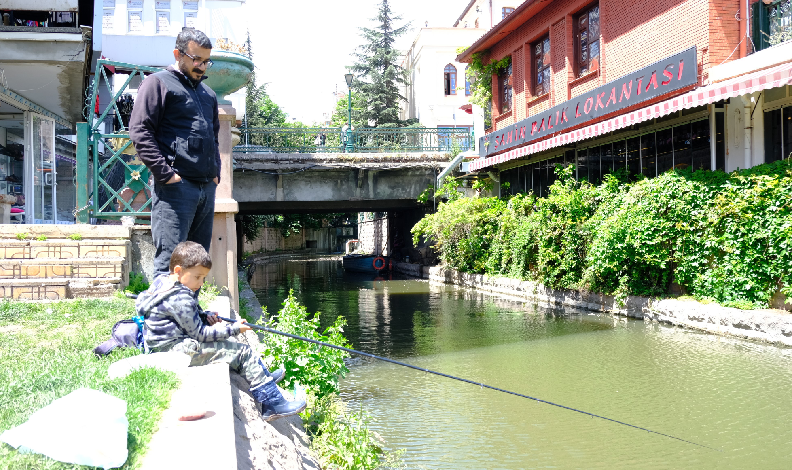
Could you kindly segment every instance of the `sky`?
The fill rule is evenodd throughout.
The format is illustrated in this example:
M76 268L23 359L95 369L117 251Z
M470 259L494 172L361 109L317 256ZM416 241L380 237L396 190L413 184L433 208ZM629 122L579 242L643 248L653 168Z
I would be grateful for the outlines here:
M359 28L377 26L370 20L376 16L379 0L304 0L300 1L248 0L246 6L250 11L249 24L257 84L268 83L267 90L272 99L292 118L305 123L321 123L335 108L335 92L348 93L344 79L345 66L354 64L352 54L357 46L363 43ZM451 27L470 0L392 0L388 1L394 14L404 18L395 26L400 26L408 21L412 21L412 29L397 40L397 46L403 53L409 48L419 31L428 21L429 27Z

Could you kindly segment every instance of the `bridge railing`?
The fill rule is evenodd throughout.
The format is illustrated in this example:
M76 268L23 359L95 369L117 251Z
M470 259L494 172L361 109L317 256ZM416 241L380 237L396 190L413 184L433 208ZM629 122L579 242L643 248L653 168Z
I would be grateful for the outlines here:
M351 140L351 152L451 152L455 150L464 151L473 149L474 138L469 128L370 128L356 129L345 134L340 127L305 128L261 127L263 128L240 128L240 143L234 148L234 152L247 153L338 153L348 151L347 139Z

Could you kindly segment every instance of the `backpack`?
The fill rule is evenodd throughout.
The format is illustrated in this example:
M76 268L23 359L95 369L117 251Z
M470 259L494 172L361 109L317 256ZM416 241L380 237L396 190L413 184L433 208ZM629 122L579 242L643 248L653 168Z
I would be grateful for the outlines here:
M133 319L123 320L119 321L113 326L110 339L98 345L93 351L98 356L106 356L113 350L118 347L135 347L139 349L143 349L142 317L134 317Z

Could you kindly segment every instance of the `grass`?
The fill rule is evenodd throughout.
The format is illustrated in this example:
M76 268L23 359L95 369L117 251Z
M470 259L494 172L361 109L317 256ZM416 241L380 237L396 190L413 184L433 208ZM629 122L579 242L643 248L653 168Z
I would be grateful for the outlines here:
M99 359L92 352L93 348L109 338L112 326L119 320L131 318L134 312L134 301L120 297L108 300L90 299L49 303L31 303L0 300L0 433L25 422L31 414L70 392L83 387L99 390L127 401L129 426L127 447L130 455L122 469L134 469L140 466L148 444L156 428L163 411L168 407L171 394L178 384L175 374L142 368L123 379L108 380L107 369L112 362L138 354L138 350L131 348L116 349L107 357ZM0 442L0 468L61 469L88 468L56 461L38 454L22 454L6 444Z

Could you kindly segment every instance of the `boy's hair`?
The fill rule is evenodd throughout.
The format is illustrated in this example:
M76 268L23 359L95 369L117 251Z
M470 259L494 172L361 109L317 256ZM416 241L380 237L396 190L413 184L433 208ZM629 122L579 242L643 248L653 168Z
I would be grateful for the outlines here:
M202 245L191 241L185 241L176 246L172 254L169 266L170 272L173 273L176 265L180 266L183 270L197 266L201 266L211 270L212 264L211 258Z

